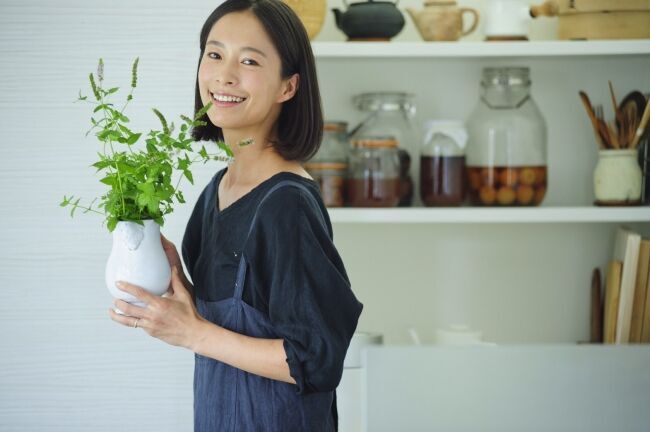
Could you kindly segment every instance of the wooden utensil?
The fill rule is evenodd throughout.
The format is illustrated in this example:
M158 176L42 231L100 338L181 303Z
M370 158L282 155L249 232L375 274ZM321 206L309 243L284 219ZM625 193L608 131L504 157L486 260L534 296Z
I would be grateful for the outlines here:
M596 119L597 121L599 130L604 143L604 147L610 149L617 148L619 147L614 147L614 140L610 133L610 131L604 119L603 108L601 104L595 106Z
M587 94L583 91L579 91L579 95L585 109L592 123L592 126L595 132L596 138L597 143L600 149L606 148L602 138L601 133L600 127L598 122L592 105Z
M646 97L639 91L632 91L625 96L621 101L619 105L619 111L623 112L623 109L627 104L632 103L636 104L636 110L638 118L635 124L637 124L641 121L641 117L645 108L646 104Z
M595 268L592 273L591 290L591 332L590 343L603 343L603 306L601 282L601 276L599 268Z
M611 99L614 113L616 121L616 130L620 132L621 128L622 118L622 114L620 110L616 101L613 86L611 81L612 80L608 81Z
M637 129L636 128L636 133L633 140L631 144L632 149L636 148L639 142L641 137L644 135L646 127L647 127L650 116L650 99L646 104L643 114Z

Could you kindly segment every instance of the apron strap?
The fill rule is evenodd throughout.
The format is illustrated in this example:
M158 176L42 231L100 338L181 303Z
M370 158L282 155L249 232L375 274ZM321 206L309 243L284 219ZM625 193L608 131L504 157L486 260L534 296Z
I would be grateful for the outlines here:
M292 180L284 180L279 182L270 189L259 202L252 219L244 244L245 245L254 227L258 212L262 204L273 192L281 187L292 185L297 187L305 191L311 200L316 201L312 194L309 191L307 187L296 181ZM237 273L234 297L238 299L242 299L243 288L246 272L246 261L242 250ZM325 218L317 202L316 202L322 224L326 227Z

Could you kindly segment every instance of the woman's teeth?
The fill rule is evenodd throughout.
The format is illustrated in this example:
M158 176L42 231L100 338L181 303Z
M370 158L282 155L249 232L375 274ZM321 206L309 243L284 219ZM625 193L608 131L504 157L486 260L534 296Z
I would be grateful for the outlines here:
M211 93L211 95L216 101L221 102L233 102L237 103L241 102L245 100L245 98L241 98L232 96L228 96L216 95Z

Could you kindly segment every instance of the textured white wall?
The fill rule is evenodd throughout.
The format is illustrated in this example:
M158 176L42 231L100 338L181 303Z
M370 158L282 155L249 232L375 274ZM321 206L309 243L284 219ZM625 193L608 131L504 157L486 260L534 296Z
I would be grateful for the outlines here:
M105 191L89 165L95 161L99 143L83 134L90 128L91 105L75 101L79 92L89 95L88 75L103 56L107 84L122 88L116 101L127 95L132 61L140 56L138 86L127 112L136 131L159 126L150 108L157 107L170 119L192 113L200 27L217 3L131 0L106 1L0 1L0 128L3 132L0 161L0 285L3 295L0 311L0 431L102 431L106 430L191 431L193 354L153 339L142 331L122 327L110 320L107 310L112 300L104 284L104 268L112 242L98 215L76 213L74 220L58 204L65 193L84 197L86 203ZM359 329L384 332L387 342L406 342L406 329L414 324L427 342L436 326L463 320L486 331L486 338L498 341L574 341L587 336L588 275L592 267L606 262L613 225L545 225L490 226L454 225L367 226L335 225L335 237L358 296L366 306ZM353 117L348 97L357 90L405 87L420 94L426 114L464 116L475 101L480 61L415 61L391 64L395 74L375 74L374 60L353 70L339 60L318 63L326 112ZM576 162L580 173L570 185L558 182L554 200L555 204L587 204L590 198L589 171L595 156L587 152L586 163L569 142L551 142L557 178L572 179L566 170ZM649 86L647 57L623 63L608 59L588 82L605 96L606 78L617 76L626 84ZM162 232L179 247L187 219L198 194L219 165L196 166L194 187L187 184L184 190L188 203L169 216ZM576 109L560 102L553 134L579 124L577 149L589 149L587 121ZM316 40L342 40L328 11L326 27ZM599 63L592 58L568 73L572 84ZM542 80L551 85L550 74L569 63L534 61L547 75ZM553 33L553 22L535 23L533 33L543 40ZM553 110L551 97L564 89L540 95L541 104ZM401 40L416 38L410 19ZM420 1L408 0L399 6L417 6Z

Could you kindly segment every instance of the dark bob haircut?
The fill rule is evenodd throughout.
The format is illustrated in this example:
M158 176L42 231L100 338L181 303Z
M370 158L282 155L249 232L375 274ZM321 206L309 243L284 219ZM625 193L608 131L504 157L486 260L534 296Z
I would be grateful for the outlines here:
M286 160L294 160L303 162L311 158L319 149L323 133L323 116L314 58L307 32L299 18L289 6L279 0L227 0L213 11L203 25L200 36L200 52L195 93L195 115L203 107L198 82L198 69L204 54L207 38L214 24L225 15L230 13L250 10L262 24L279 54L282 66L281 71L282 79L286 79L295 73L299 74L298 89L292 98L284 102L277 123L277 141L272 142L274 149ZM205 121L207 125L193 127L191 134L195 141L215 141L224 139L222 129L211 122L206 113L200 120Z

